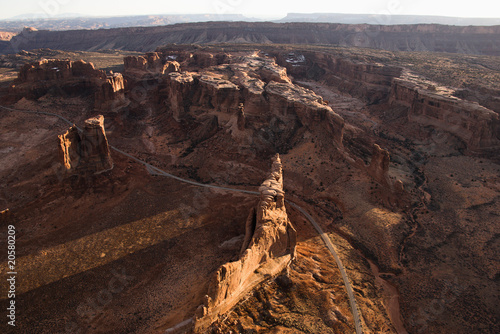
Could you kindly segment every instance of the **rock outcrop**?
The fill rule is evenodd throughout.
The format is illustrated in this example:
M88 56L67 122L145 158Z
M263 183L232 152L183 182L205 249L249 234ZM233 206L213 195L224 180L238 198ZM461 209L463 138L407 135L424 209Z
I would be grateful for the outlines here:
M374 143L372 157L369 165L367 168L368 174L380 183L387 186L389 185L389 179L388 175L390 159L390 155L388 151L382 148L378 145Z
M205 329L219 317L228 311L258 284L272 276L276 275L285 269L295 256L296 232L288 218L285 207L284 198L282 168L278 154L273 160L271 172L259 189L260 193L260 199L256 208L251 211L246 223L246 233L239 260L225 264L218 269L210 284L208 293L205 297L204 304L199 306L195 318L194 330L198 333L203 333Z
M198 68L198 72L173 72L162 77L157 89L158 99L176 121L193 118L200 111L215 113L220 120L221 126L229 129L234 137L256 138L266 131L266 141L272 141L272 145L279 149L287 146L300 129L325 134L324 139L328 139L338 147L342 146L344 120L325 103L322 98L310 90L292 83L285 68L278 65L273 59L255 54L231 58L214 55L213 59L230 60L230 63L204 68Z
M118 105L124 103L124 80L121 74L117 73L108 76L104 71L96 69L92 63L87 63L83 61L55 60L50 60L44 59L44 60L27 64L21 67L18 77L10 87L9 92L16 100L25 97L31 99L37 99L49 93L54 95L67 96L77 96L94 95L95 108L103 110L111 105Z
M145 56L130 56L124 57L124 63L125 75L134 76L137 78L151 78L155 76L162 75L172 72L178 72L180 69L180 65L177 61L171 60L167 57L163 57L161 53L155 52L150 52L145 54Z
M421 126L429 126L452 134L463 141L466 147L470 151L485 151L498 149L500 146L500 121L499 114L476 103L460 99L456 97L442 95L418 83L402 79L395 79L392 87L390 99L390 103L401 105L407 108L408 121L419 124Z
M266 86L265 91L268 95L269 107L275 114L287 117L289 121L295 119L300 124L305 126L313 132L317 130L323 132L325 127L335 143L342 147L344 123L343 118L337 114L328 106L324 103L322 98L311 91L302 87L288 83L283 83L271 82Z
M381 186L380 188L376 187L378 190L377 195L377 199L383 203L384 205L393 209L407 209L409 206L409 197L402 181L398 179L393 181L389 176L390 154L386 149L381 148L378 144L374 144L372 154L371 160L368 166L365 166L368 174Z
M59 157L62 164L68 173L72 174L101 173L109 170L113 168L113 164L104 127L104 117L100 115L93 118L87 119L82 132L77 129L76 126L72 126L65 134L58 136Z
M334 87L340 91L361 98L371 104L379 102L387 98L391 90L393 79L399 77L402 71L400 67L386 65L352 60L344 57L326 53L306 51L294 51L292 52L272 52L280 65L285 67L290 74L297 78L311 79L323 82L328 85Z
M95 97L94 108L98 110L105 111L115 111L128 104L129 102L125 97L124 90L125 92L125 81L123 75L120 73L114 73L106 77L106 81L101 84L97 89L95 93Z
M189 72L173 72L168 75L168 79L163 82L158 88L160 99L164 98L167 105L174 119L178 121L188 112L191 104L190 97L196 83L195 80L195 73Z
M0 41L8 41L12 39L12 37L16 35L16 33L4 31L0 31Z

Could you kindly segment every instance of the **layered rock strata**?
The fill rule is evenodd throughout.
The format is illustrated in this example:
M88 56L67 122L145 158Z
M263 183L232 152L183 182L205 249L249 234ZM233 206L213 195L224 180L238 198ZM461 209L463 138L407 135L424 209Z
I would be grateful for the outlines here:
M239 260L225 264L218 269L210 284L208 293L205 297L204 304L199 306L196 313L194 331L201 334L207 327L232 308L248 293L262 281L283 271L295 257L296 232L287 215L284 200L282 166L278 154L273 160L270 174L260 187L260 199L256 208L251 211L246 223L246 232Z
M293 23L249 22L203 22L150 27L138 27L107 29L62 31L52 31L46 30L34 31L26 30L12 38L10 45L6 50L19 49L30 50L44 48L72 50L82 50L115 49L146 52L166 44L196 44L241 43L278 44L311 44L334 45L374 48L395 51L427 51L494 55L500 55L499 39L500 26L487 27L475 26L462 27L433 24L401 25L344 24L299 22Z
M486 108L474 102L465 101L453 96L445 96L416 82L400 79L395 79L392 88L390 98L390 103L401 105L407 108L408 121L419 124L422 126L430 126L443 131L449 132L464 142L468 150L475 151L498 149L500 146L500 120L498 112Z
M113 73L107 76L105 81L100 84L96 87L94 108L103 111L115 111L121 107L126 106L129 102L125 97L124 93L125 89L125 81L123 75L120 73Z
M61 60L49 60L45 59L38 62L28 63L21 67L18 77L10 87L9 92L16 100L25 97L31 99L37 99L49 93L54 95L67 96L72 96L93 95L95 107L102 110L118 104L123 104L125 83L122 75L118 73L107 75L105 71L96 69L92 63L87 63L82 60L77 61Z
M304 78L324 82L326 85L334 87L340 91L361 98L371 104L385 100L388 96L391 90L392 83L394 78L400 77L403 68L377 63L373 63L358 61L335 55L321 52L299 51L285 53L279 52L273 53L280 65L285 67L290 74L298 78Z
M273 59L253 54L253 55L230 58L223 58L230 63L203 68L196 72L174 72L164 75L157 89L158 98L175 120L190 119L201 111L216 114L222 127L228 127L234 137L257 138L265 133L266 140L273 139L277 149L286 146L300 129L322 133L337 146L342 146L344 120L329 107L323 99L312 91L292 83L285 68L277 65Z
M62 135L58 136L59 159L66 171L73 174L96 173L101 173L109 170L113 168L113 164L105 131L104 124L104 117L100 115L93 118L86 119L82 133L73 125L67 132Z
M134 76L139 78L152 77L165 74L172 72L178 72L180 69L180 64L176 61L164 56L160 53L156 52L150 52L142 56L128 56L124 58L124 67L126 75Z
M478 153L491 152L500 148L500 124L495 95L495 91L485 92L484 96L472 97L488 107L460 98L469 97L471 93L466 90L457 91L453 93L454 89L446 88L445 92L438 90L430 82L399 67L347 59L331 54L319 52L304 51L282 52L272 52L279 64L286 67L289 73L300 79L312 79L319 81L340 91L362 99L371 104L383 104L390 108L406 108L406 114L407 118L401 121L446 132L451 134L462 141L464 146L471 152Z

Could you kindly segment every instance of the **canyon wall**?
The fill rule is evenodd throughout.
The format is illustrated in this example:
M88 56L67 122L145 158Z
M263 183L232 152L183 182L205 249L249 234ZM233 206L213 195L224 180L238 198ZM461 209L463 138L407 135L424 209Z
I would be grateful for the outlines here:
M15 53L21 50L29 50L43 48L90 51L105 49L116 49L147 52L155 50L158 46L172 44L256 43L263 44L324 44L375 48L394 51L428 51L475 54L500 55L500 26L481 27L477 26L462 27L431 24L409 25L392 25L388 26L360 24L353 25L324 23L214 22L193 23L154 27L138 27L92 30L55 31L39 30L25 30L12 38L8 47L4 47L4 53Z
M498 113L482 106L477 103L459 99L455 97L439 94L417 83L401 79L395 79L392 88L390 98L391 103L405 106L408 110L408 121L420 124L422 126L430 126L440 130L448 132L452 134L463 141L469 151L480 151L496 149L500 146L500 121Z
M157 75L161 75L172 72L178 72L180 66L178 62L169 60L160 53L156 52L150 52L145 54L145 56L130 56L124 57L124 72L128 75L133 75L141 77L151 77Z
M124 103L124 92L125 84L123 76L118 73L107 75L104 71L96 69L92 63L87 63L83 61L55 60L49 60L45 59L38 62L29 63L22 66L19 72L18 77L9 88L10 98L16 101L24 97L30 99L37 99L49 93L54 95L65 96L82 96L89 95L94 97L95 109L107 110L114 106Z
M377 103L386 99L390 92L393 80L401 75L402 68L378 63L373 63L358 61L341 56L331 54L324 52L315 52L298 50L289 52L270 52L276 59L279 65L285 67L289 73L297 79L305 79L319 81L335 88L342 92L361 98L370 104Z
M104 124L104 118L101 114L97 116L86 120L84 126L82 133L74 126L70 128L67 132L58 137L59 159L67 172L71 174L82 174L91 173L98 174L109 170L113 168L113 164L105 131Z
M423 127L430 127L450 133L461 140L470 153L483 153L497 149L500 145L500 128L498 108L495 111L479 104L478 102L494 108L498 107L497 91L484 91L458 90L453 95L441 93L433 89L429 83L415 76L409 75L399 67L356 61L321 52L297 51L289 52L277 52L272 53L279 64L285 66L290 74L297 80L310 79L321 82L328 86L340 91L362 99L369 104L378 104L385 105L388 110L396 106L407 108L407 118L400 121L419 125ZM460 97L468 98L472 97L472 101L461 99Z
M99 82L95 88L94 108L101 111L118 111L121 107L126 106L129 102L125 97L124 93L125 89L125 81L123 75L120 73L113 73L107 76L105 82Z
M205 121L200 119L208 114L218 119L217 123L231 133L234 139L242 143L261 141L273 145L277 151L282 151L289 147L295 136L301 131L324 133L323 139L341 148L345 121L327 105L322 98L309 89L293 84L287 74L286 68L280 66L271 58L254 53L246 56L230 57L223 53L195 52L189 55L158 51L154 59L163 59L163 62L170 63L169 57L176 59L176 71L161 74L148 68L149 61L141 61L139 66L135 65L139 58L127 58L125 76L130 89L148 87L155 100L177 121ZM144 80L149 72L149 81L146 86ZM180 69L193 69L193 72Z
M208 293L205 297L204 304L198 307L195 318L194 332L203 333L206 328L232 308L254 288L263 281L282 272L295 257L296 232L287 216L284 199L282 167L280 159L277 154L272 161L271 172L259 189L260 198L256 208L252 209L246 223L246 233L240 257L237 261L227 263L219 268L210 283Z

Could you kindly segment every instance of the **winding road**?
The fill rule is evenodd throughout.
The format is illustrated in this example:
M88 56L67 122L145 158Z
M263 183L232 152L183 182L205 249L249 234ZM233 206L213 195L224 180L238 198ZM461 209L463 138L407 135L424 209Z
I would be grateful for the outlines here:
M350 305L353 316L356 332L358 334L363 333L362 329L362 325L359 311L351 284L344 266L343 266L342 262L334 248L333 244L327 234L326 235L317 222L302 208L296 204L286 199L286 202L303 214L309 221L320 235L323 241L330 252L334 258L340 271L342 277L348 294Z
M316 221L302 208L296 204L286 199L287 203L303 214L306 218L313 226L321 237L327 248L334 258L340 271L344 284L346 288L355 325L356 334L362 334L363 332L359 309L358 308L352 287L346 271L328 235L324 232ZM192 185L202 187L242 193L253 195L260 195L259 192L227 187L201 183L182 178L166 172L123 151L109 144L110 148L119 153L145 166L147 171L153 175L159 175L167 177ZM0 108L14 112L19 112L56 117L72 126L75 126L79 131L83 131L72 122L62 116L52 113L36 111L31 111L14 109L3 106L0 106Z

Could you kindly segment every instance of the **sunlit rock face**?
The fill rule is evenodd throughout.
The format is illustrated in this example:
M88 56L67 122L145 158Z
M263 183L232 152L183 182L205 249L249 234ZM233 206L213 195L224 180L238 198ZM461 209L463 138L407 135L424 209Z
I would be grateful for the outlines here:
M285 208L284 199L282 167L280 159L277 154L273 159L271 171L269 175L259 188L260 198L256 208L252 209L246 223L246 232L239 260L227 263L220 267L210 284L208 293L205 297L204 305L199 305L195 319L195 332L201 333L221 315L227 312L251 290L264 280L281 272L295 258L296 232L289 219Z
M18 77L9 88L9 93L11 101L16 101L22 98L33 99L37 99L48 94L55 96L67 97L78 96L94 96L94 109L105 111L115 111L126 104L124 95L125 83L123 76L119 73L112 73L108 76L104 70L96 69L92 63L81 60L77 61L63 60L49 60L45 59L40 61L26 64L22 66L19 72Z
M71 127L67 132L62 135L58 136L59 151L60 161L68 172L73 173L100 173L109 170L113 168L113 164L104 127L104 117L100 115L93 118L87 119L81 134L75 126Z

